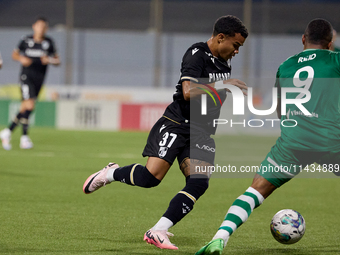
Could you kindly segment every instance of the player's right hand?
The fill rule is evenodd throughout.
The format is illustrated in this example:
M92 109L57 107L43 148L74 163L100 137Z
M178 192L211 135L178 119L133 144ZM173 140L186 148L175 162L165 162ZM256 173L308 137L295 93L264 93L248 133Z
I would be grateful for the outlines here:
M40 58L42 64L44 65L48 65L49 64L49 60L48 56L45 55Z
M245 82L242 81L238 79L227 79L229 80L224 80L223 82L224 84L228 84L233 85L241 89L244 95L247 96L247 92L248 88ZM226 90L230 92L228 89Z
M32 63L32 59L29 58L24 56L20 56L20 60L19 60L21 64L25 67L27 67L31 65Z

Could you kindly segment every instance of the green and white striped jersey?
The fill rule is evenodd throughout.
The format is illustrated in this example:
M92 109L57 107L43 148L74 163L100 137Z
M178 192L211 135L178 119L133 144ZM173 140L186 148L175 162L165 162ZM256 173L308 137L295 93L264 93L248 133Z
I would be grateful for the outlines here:
M311 115L306 115L294 104L287 104L286 113L281 120L292 119L296 122L289 122L293 127L286 127L281 125L281 141L287 144L290 148L298 150L317 151L327 151L340 149L340 53L319 49L307 49L298 54L291 57L281 64L277 72L277 76L276 87L278 87L278 94L282 101L285 98L281 90L288 87L309 89L311 96L309 101L302 104L308 111ZM291 93L286 93L286 99L302 99L306 97L305 93Z

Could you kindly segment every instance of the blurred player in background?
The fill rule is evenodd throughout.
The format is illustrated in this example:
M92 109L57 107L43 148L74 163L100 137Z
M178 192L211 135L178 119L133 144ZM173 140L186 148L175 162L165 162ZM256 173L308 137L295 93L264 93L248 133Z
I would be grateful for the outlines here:
M340 54L329 50L332 44L333 29L331 24L323 19L315 19L309 23L302 37L304 48L302 52L289 58L281 64L277 72L276 86L279 92L277 112L281 120L294 120L298 124L294 127L281 126L281 135L262 163L259 171L254 178L252 184L245 193L238 197L229 209L223 222L211 242L201 248L195 255L221 254L231 234L246 221L254 209L261 205L264 200L275 190L290 180L308 165L316 167L313 163L318 163L323 171L328 169L334 172L339 170L340 156ZM288 88L303 87L310 91L311 99L302 105L307 109L310 115L304 115L295 104L288 104L287 115L281 115L281 88ZM287 93L287 99L302 98L308 94ZM263 171L264 167L268 169L278 169L281 171Z
M1 54L1 51L0 53L0 70L2 68L3 62Z
M22 66L20 77L22 100L19 112L9 127L0 132L0 136L3 148L7 150L11 150L11 134L20 122L23 128L23 132L20 141L20 148L25 149L29 149L33 147L33 144L28 135L29 117L35 107L35 102L38 96L44 81L48 64L57 65L61 63L55 47L54 42L50 37L44 36L48 29L48 23L47 19L43 17L38 17L32 26L33 31L33 35L25 36L20 42L17 49L14 49L12 56L13 60L20 62Z
M215 22L212 37L206 42L197 43L188 48L182 60L180 80L176 87L176 92L173 97L174 101L168 106L163 115L156 123L151 130L142 156L149 157L145 166L137 164L120 167L116 164L110 164L102 170L90 176L83 185L83 191L87 194L91 193L103 186L114 181L119 181L130 185L148 188L157 186L165 176L176 158L182 172L186 179L186 185L171 201L168 208L156 225L145 233L144 240L162 249L179 249L167 237L173 235L167 230L177 223L193 209L195 203L205 192L208 187L209 177L204 173L197 174L189 171L191 167L200 166L214 166L215 148L214 140L210 136L215 133L216 128L212 124L214 117L219 118L221 104L208 109L214 111L200 122L195 122L190 116L191 101L196 102L203 90L196 88L204 85L200 83L204 77L205 81L210 78L209 82L212 87L216 81L223 80L242 89L248 88L243 81L235 79L229 79L231 70L230 59L239 53L239 49L244 43L248 35L247 29L237 17L229 15L221 17ZM223 102L226 98L226 90L222 89L217 93ZM200 111L200 102L197 103L193 108ZM194 140L195 146L190 147L190 140Z

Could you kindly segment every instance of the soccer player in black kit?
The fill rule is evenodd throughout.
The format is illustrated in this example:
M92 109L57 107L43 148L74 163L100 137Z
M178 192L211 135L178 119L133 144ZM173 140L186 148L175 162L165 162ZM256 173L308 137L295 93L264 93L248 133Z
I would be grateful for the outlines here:
M230 59L239 52L239 47L243 45L248 35L247 29L237 17L229 15L219 18L215 23L212 37L206 42L197 43L188 48L182 59L180 80L176 87L176 92L173 97L173 102L168 106L163 115L155 124L151 130L142 156L148 157L146 165L135 164L120 167L115 163L111 163L100 171L89 176L83 186L83 191L88 194L114 181L118 181L135 186L150 188L158 185L166 174L176 157L181 170L186 179L186 186L171 200L168 208L156 225L147 231L144 236L144 240L162 249L179 249L170 242L168 229L177 223L192 210L195 203L204 193L208 187L209 173L196 173L190 170L198 166L202 167L214 165L215 149L215 142L210 136L216 132L212 124L214 118L218 118L221 105L214 107L209 107L209 114L201 118L196 118L190 108L199 111L201 108L199 99L204 91L200 87L207 86L200 83L204 79L209 81L208 85L213 87L215 82L220 80L246 90L248 86L243 82L236 79L229 79L231 70ZM221 102L226 99L227 90L223 89L218 92Z
M9 151L12 147L10 141L12 132L19 123L22 123L23 131L20 141L20 148L25 149L29 149L33 147L33 144L28 135L29 117L35 106L35 102L38 96L44 80L48 64L57 65L61 64L53 41L50 37L44 36L48 28L48 21L43 17L38 17L32 26L33 31L33 35L25 36L20 42L17 49L14 49L12 56L13 60L20 62L22 66L20 76L20 80L22 99L20 110L9 127L0 132L0 136L3 148Z

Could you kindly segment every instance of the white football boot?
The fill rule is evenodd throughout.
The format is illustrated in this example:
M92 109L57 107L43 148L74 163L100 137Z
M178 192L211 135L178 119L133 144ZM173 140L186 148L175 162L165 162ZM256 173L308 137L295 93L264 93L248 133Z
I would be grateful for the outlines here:
M11 150L12 147L10 142L11 138L11 131L7 128L3 130L0 133L0 137L2 144L2 145L5 150Z
M29 149L33 148L33 144L30 138L26 135L22 135L20 139L20 148L23 149Z

